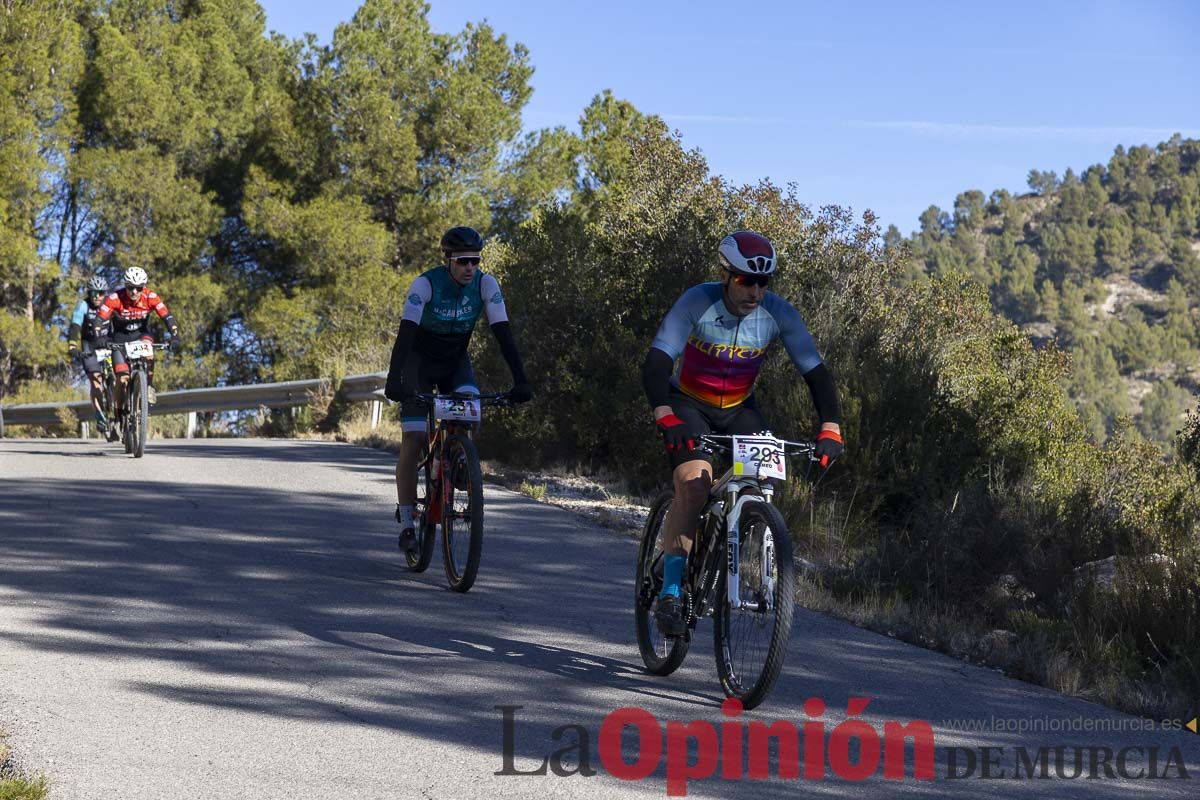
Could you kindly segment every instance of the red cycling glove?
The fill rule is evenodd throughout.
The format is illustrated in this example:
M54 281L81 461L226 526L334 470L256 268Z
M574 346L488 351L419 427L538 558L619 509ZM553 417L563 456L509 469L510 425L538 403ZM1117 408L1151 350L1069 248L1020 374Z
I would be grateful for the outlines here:
M673 451L686 448L689 453L694 450L694 441L693 436L683 421L672 413L655 420L668 451Z
M844 442L839 433L831 430L823 430L817 435L815 453L819 459L820 466L826 468L844 452Z

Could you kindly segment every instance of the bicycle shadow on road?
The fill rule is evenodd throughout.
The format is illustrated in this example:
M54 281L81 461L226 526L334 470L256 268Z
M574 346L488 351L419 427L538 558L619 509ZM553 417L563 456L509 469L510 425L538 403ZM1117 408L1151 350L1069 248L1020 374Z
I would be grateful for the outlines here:
M514 499L500 498L488 511L497 524L485 549L484 574L468 596L447 591L438 565L422 576L407 572L395 550L394 525L360 495L332 494L313 496L245 486L129 481L108 497L92 480L6 480L0 502L0 602L0 638L8 649L29 652L30 663L121 665L120 694L204 703L241 712L369 724L462 745L466 728L481 731L476 746L491 753L498 747L499 704L549 704L566 719L600 720L599 692L620 692L604 704L686 704L717 708L720 690L697 691L641 673L631 635L616 635L632 625L628 603L633 591L625 564L606 565L602 547L577 533L571 545L563 539L571 518L553 513L556 530L539 537L536 519L513 524ZM576 583L569 589L587 603L561 604L558 591L569 574ZM554 541L561 564L546 558L546 541ZM262 689L261 681L281 682L286 688ZM112 693L111 682L95 689Z
M667 679L642 674L633 642L631 609L634 544L557 509L502 492L488 497L489 528L480 583L466 596L448 591L437 565L421 576L406 572L395 549L395 529L372 496L333 492L315 494L229 483L219 485L143 480L102 483L89 480L6 479L0 497L0 640L5 650L7 690L23 680L47 710L57 708L52 686L71 683L108 703L114 726L133 725L125 712L157 706L176 717L185 703L219 710L231 726L252 717L339 723L472 750L500 770L501 705L522 706L514 747L518 758L536 762L558 745L550 733L560 723L578 723L594 733L606 715L620 705L642 705L662 720L719 719L719 696L707 637L698 637L681 672ZM1001 713L1016 702L1058 715L1077 713L1077 702L1011 680L984 683L977 669L816 615L799 614L785 671L758 718L802 721L801 701L820 696L829 706L829 728L838 723L847 697L869 693L872 716L908 719ZM793 796L797 792L852 797L854 786L804 783L741 784L758 797ZM1012 784L973 785L972 796L1012 796ZM1021 741L1012 735L960 738L992 744Z

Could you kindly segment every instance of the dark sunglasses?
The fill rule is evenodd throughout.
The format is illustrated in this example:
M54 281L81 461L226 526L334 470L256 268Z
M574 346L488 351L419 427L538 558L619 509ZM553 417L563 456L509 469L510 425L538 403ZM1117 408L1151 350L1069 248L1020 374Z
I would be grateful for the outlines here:
M457 257L452 259L454 261L460 265L469 266L478 266L481 262L481 257Z
M733 281L740 286L746 287L753 286L764 287L768 286L770 279L770 275L753 275L734 272L730 271Z

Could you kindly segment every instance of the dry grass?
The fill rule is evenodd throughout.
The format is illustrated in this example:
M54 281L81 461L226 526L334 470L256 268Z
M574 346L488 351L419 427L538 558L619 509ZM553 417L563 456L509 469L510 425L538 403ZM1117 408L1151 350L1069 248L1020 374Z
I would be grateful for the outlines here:
M536 501L540 501L546 496L547 486L545 483L536 484L526 481L522 481L519 487L519 491L525 495Z
M402 432L400 422L390 419L382 419L376 428L372 430L369 419L355 417L344 422L333 437L336 440L396 453L399 449Z
M845 620L857 626L1003 672L1019 679L1132 714L1155 720L1183 720L1195 716L1191 698L1172 688L1165 676L1148 674L1137 680L1117 665L1118 660L1111 651L1116 642L1094 642L1084 658L1063 646L1064 637L1077 634L1070 621L1052 622L1027 613L1014 614L1008 626L1011 630L991 630L983 622L953 610L942 610L922 605L910 605L897 598L873 594L857 599L839 598L819 581L800 577L797 581L797 602L800 606Z
M30 779L22 775L10 761L10 751L0 733L0 800L44 800L48 797L49 787L47 779L43 776Z

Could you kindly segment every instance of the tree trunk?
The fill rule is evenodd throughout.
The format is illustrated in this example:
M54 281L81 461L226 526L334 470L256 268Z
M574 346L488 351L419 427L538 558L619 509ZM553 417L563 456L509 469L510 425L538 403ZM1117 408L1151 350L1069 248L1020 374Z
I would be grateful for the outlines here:
M26 318L31 322L35 320L34 309L34 295L35 289L36 267L31 263L27 269L28 279L26 288L27 292L27 299L25 311Z

